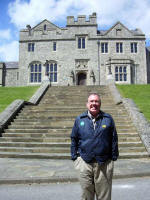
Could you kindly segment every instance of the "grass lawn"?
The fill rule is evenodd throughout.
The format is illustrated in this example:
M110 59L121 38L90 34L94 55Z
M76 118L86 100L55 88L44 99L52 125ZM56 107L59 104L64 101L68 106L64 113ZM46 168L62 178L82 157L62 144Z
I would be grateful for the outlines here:
M145 116L150 122L150 85L117 85L117 89L118 88L120 92L123 97L133 99L136 104L139 108L141 112L145 115Z
M39 87L39 86L28 86L24 87L0 87L0 112L1 112L11 103L16 99L22 99L27 101L28 100L29 100Z

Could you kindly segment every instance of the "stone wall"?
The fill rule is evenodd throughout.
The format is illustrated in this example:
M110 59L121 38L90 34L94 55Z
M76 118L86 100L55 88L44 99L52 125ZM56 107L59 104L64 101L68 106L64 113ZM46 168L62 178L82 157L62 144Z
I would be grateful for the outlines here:
M18 69L13 69L15 68L11 69L7 69L6 72L5 82L5 86L18 86L19 84L19 76L18 72L19 74Z
M99 84L99 75L100 77L100 84L103 85L107 83L107 76L111 69L112 76L115 77L115 65L127 65L127 82L117 82L119 83L132 84L130 83L141 84L147 83L146 53L145 52L145 35L139 30L131 31L118 21L112 28L107 31L102 32L97 30L96 14L94 12L89 18L89 20L86 20L85 16L78 16L76 22L73 16L67 17L67 24L65 28L60 28L53 24L47 20L42 21L41 23L32 28L29 25L27 29L20 30L19 60L19 85L32 85L29 80L30 70L30 64L33 62L40 62L42 66L42 77L45 77L45 66L46 61L56 61L58 68L58 82L51 84L54 85L75 85L78 78L78 73L85 73L87 78L86 85ZM85 37L85 49L78 49L78 37ZM116 42L120 42L123 43L123 53L116 53ZM103 43L108 42L108 53L101 53L101 43ZM131 53L131 42L137 43L137 53ZM28 52L28 43L34 43L34 52ZM56 42L56 51L53 51L53 42ZM100 43L99 53L98 51L98 40ZM46 30L42 29L46 25ZM75 82L73 82L73 77L74 75ZM35 85L40 83L34 83ZM99 72L99 67L100 69L100 75Z

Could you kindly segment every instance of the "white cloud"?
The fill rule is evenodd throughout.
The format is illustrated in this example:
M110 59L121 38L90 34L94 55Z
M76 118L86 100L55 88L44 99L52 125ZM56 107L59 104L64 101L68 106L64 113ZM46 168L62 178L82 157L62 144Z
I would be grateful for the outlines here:
M80 14L89 15L96 11L97 14L97 20L100 29L107 29L112 26L118 21L120 21L126 26L130 29L140 28L146 35L148 37L150 37L149 25L150 19L150 0L134 0L130 1L124 0L67 0L32 0L28 1L24 0L15 0L9 4L8 12L11 19L11 23L15 25L18 30L21 28L25 28L28 23L32 26L35 25L44 19L47 19L54 23L58 23L61 27L66 25L66 16L71 15L76 16ZM7 44L0 46L0 58L7 61L14 60L18 60L18 41L12 41ZM10 29L6 30L0 30L0 37L7 40L11 38Z
M0 47L0 61L4 61L2 62L9 61L18 61L19 50L19 46L18 41L12 41L12 42L5 44L1 46Z
M10 29L6 29L8 30L0 30L0 39L4 39L8 40L11 39Z
M54 23L60 21L64 22L66 20L66 16L71 15L85 14L86 15L92 14L92 12L97 12L98 16L98 21L100 28L105 29L105 27L112 26L116 21L120 21L130 28L134 29L135 28L141 28L148 35L148 24L150 20L150 0L134 0L130 1L124 0L104 0L106 1L100 0L43 0L31 0L28 2L20 0L17 0L9 5L9 14L11 18L11 22L15 24L19 28L24 28L28 24L35 25L42 20L46 18Z

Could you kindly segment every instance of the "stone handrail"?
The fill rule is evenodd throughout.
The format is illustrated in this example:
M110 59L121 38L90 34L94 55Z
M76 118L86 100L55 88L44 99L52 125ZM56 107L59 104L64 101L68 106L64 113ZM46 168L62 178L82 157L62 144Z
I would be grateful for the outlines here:
M141 139L143 142L150 156L150 122L147 121L147 120L137 107L133 101L134 100L130 99L124 98L123 101L123 103L131 118L141 138Z
M24 105L28 104L37 105L42 97L44 95L47 90L49 86L49 83L43 83L40 87L30 99L29 101L20 100L20 99L15 100L1 113L0 114L0 137L2 133L4 128L6 128L8 125L13 119L17 114L24 106Z
M115 104L117 105L121 103L122 103L122 98L117 88L116 88L115 84L109 84L108 86L110 91L111 91Z
M123 103L128 113L138 132L141 139L147 150L149 155L150 155L150 123L144 116L140 111L132 99L124 98L122 98L115 84L110 84L109 87L110 90L114 99L115 103L118 104Z

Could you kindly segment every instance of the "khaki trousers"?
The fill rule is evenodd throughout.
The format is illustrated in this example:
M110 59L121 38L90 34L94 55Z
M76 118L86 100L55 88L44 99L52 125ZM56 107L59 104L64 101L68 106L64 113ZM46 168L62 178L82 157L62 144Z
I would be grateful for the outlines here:
M98 164L97 161L95 161L91 163L87 163L80 157L78 157L74 162L74 166L75 168L78 172L79 179L82 191L82 196L81 200L94 200L96 194L96 199L99 200L111 200L112 180L114 163L110 160L103 164Z

